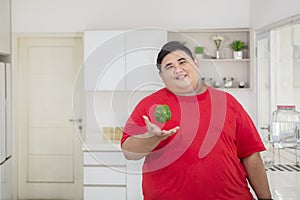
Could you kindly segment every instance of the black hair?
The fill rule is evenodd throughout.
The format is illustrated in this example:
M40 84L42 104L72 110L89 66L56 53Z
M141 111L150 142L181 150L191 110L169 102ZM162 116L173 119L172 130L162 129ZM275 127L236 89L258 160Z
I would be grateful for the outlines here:
M193 55L190 49L183 44L177 41L171 41L167 43L162 47L162 48L158 54L157 58L157 62L156 65L159 70L161 70L161 63L164 57L168 55L168 54L178 50L184 51L186 53L193 59L194 59Z

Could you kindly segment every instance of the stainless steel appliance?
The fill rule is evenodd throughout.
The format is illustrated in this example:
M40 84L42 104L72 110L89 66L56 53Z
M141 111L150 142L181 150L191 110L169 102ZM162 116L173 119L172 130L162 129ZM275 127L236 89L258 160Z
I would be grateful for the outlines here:
M9 62L9 55L0 55L0 182L0 200L7 200L12 199L12 133L11 124L12 120L11 115L11 96L12 98L11 89L11 68Z

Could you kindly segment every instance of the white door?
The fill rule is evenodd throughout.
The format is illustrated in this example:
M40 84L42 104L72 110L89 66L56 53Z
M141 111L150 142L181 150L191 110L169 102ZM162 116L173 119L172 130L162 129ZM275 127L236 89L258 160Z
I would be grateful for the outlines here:
M27 37L23 37L18 39L18 52L17 97L16 96L18 122L17 126L19 155L18 165L19 173L19 199L82 199L82 154L79 133L74 125L79 126L80 122L76 123L70 122L71 119L78 121L81 107L75 104L73 109L72 101L74 90L77 95L80 83L76 82L77 73L81 66L83 58L81 37L41 37L37 38ZM77 104L81 102L76 99ZM76 116L74 119L74 112Z

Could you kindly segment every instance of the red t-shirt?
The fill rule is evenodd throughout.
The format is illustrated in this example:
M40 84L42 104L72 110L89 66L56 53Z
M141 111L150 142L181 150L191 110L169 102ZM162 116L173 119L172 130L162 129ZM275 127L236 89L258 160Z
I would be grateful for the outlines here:
M265 149L260 137L252 121L246 112L234 97L227 93L209 87L204 93L194 96L177 96L170 92L165 88L158 91L140 101L132 113L125 126L121 144L129 137L133 135L144 134L146 131L143 115L149 116L151 122L157 124L163 129L168 130L177 126L181 126L178 132L160 143L146 158L143 167L143 183L142 181L144 199L147 200L187 199L191 200L208 199L253 199L246 179L247 175L240 159ZM156 121L154 113L155 107L160 104L165 104L169 106L172 114L171 120L163 124Z

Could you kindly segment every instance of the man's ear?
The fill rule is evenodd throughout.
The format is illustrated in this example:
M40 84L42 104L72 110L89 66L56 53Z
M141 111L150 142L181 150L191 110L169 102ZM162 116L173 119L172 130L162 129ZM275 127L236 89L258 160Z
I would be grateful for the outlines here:
M162 78L162 74L161 70L159 70L159 74L160 78Z
M194 61L197 67L199 68L199 62L197 58L195 58Z

